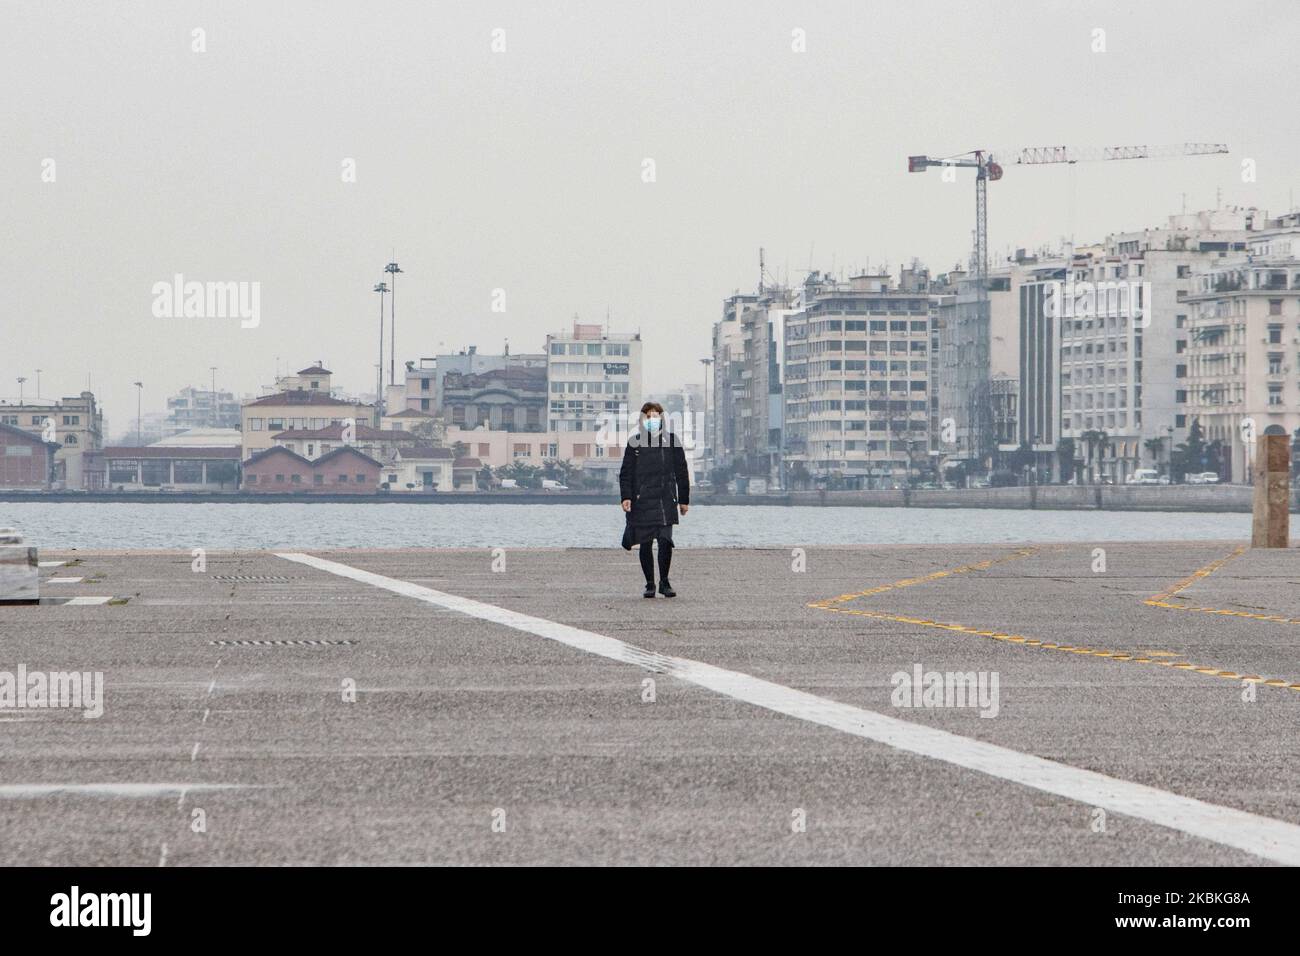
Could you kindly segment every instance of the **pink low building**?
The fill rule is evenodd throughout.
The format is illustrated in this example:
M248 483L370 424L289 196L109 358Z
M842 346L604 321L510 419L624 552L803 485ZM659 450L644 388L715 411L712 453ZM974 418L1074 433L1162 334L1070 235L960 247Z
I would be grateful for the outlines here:
M243 463L243 490L252 493L280 493L373 495L378 493L381 469L379 462L353 448L345 446L310 460L282 446L274 446L252 456Z

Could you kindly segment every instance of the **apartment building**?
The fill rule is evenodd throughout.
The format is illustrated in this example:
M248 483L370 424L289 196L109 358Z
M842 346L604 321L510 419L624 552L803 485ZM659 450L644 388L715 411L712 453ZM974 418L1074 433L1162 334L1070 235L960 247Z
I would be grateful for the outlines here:
M167 399L167 415L164 431L166 437L180 432L198 428L239 428L241 419L240 401L232 392L186 387Z
M623 428L639 410L642 400L642 343L639 333L606 333L601 325L575 323L570 332L548 334L546 341L547 367L546 371L549 399L546 430L557 432L589 432L608 431L611 417L617 416Z
M548 407L547 374L545 367L510 366L475 372L446 372L441 384L441 407L446 422L451 426L468 429L480 427L509 431L534 432L544 431Z
M400 401L389 402L387 414L397 414L404 409L434 415L441 415L445 406L444 383L449 374L464 376L503 370L522 369L538 370L544 379L547 366L547 355L542 353L511 353L508 348L501 354L480 353L474 344L455 353L442 353L406 363L403 388Z
M930 377L931 322L928 293L893 288L888 274L861 274L843 283L813 271L805 282L797 311L785 318L785 461L791 469L814 477L843 479L847 487L870 487L901 483L924 472L929 467Z
M1096 247L1074 250L1065 295L1066 316L1061 329L1061 436L1075 440L1077 455L1096 458L1093 470L1103 477L1122 483L1138 467L1167 467L1170 449L1186 438L1189 422L1186 410L1190 310L1186 299L1198 288L1199 276L1229 259L1242 257L1251 238L1269 225L1265 213L1253 208L1232 207L1169 217L1167 228L1113 234ZM1100 432L1107 434L1105 444L1084 441L1087 435Z
M726 431L729 437L727 463L735 465L742 476L766 479L770 487L782 487L782 459L784 412L782 366L786 317L796 313L794 293L784 288L762 289L755 301L742 305L737 316L739 336L732 336L722 360L728 372L730 387L721 393L727 400L723 413L727 418Z
M1244 255L1226 259L1196 277L1197 289L1183 301L1187 309L1183 413L1189 422L1199 420L1206 442L1221 443L1223 479L1235 481L1252 481L1256 438L1266 434L1295 435L1300 426L1300 214L1289 214L1247 241Z
M62 489L89 490L102 487L103 473L94 460L103 446L103 417L92 391L83 391L79 395L53 400L34 399L20 403L0 403L0 423L23 429L59 446L55 459L55 486Z
M750 293L736 293L724 300L721 319L712 327L712 363L710 367L710 402L705 459L708 467L727 469L735 467L740 402L736 399L744 391L745 351L743 316L747 310L757 305L760 296Z
M972 474L992 467L998 449L1019 447L1019 430L1020 318L1018 286L1025 264L1035 261L1020 249L1016 261L988 271L987 311L982 313L976 277L964 270L954 270L937 278L933 284L932 310L940 355L931 363L938 367L935 423L931 430L936 449L945 465L962 463Z
M350 420L356 424L373 426L375 422L375 409L372 405L332 398L326 388L316 387L309 390L302 388L281 392L246 402L241 407L242 420L243 454L246 459L258 452L274 447L277 433L289 431L318 430Z

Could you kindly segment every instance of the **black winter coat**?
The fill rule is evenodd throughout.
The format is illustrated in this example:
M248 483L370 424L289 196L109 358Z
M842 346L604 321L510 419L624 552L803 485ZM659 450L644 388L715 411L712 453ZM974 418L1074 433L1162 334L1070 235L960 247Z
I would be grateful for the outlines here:
M632 506L628 521L635 526L654 526L678 524L678 504L689 505L689 475L684 449L677 435L671 432L652 435L643 428L632 435L625 450L619 477L621 500L632 500Z

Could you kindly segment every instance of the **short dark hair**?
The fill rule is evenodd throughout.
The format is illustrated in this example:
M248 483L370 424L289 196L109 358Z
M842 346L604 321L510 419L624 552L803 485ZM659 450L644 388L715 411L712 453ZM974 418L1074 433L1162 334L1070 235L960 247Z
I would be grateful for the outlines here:
M664 411L663 406L656 402L648 401L641 407L641 413L643 416L648 414L652 411L658 412L661 416L664 415Z

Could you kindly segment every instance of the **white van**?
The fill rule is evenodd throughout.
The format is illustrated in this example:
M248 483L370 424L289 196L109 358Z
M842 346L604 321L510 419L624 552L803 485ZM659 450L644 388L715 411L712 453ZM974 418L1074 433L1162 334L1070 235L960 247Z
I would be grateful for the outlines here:
M542 479L541 486L543 490L569 490L567 486L556 480Z
M1127 483L1131 484L1152 485L1161 484L1157 469L1137 469L1127 478Z

